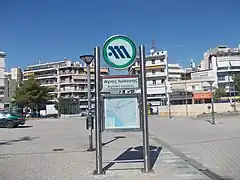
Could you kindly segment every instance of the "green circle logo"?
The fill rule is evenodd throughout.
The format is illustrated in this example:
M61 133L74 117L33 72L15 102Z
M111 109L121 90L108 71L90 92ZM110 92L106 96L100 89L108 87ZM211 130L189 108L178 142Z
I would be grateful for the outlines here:
M132 65L135 61L136 55L136 47L134 43L131 39L126 36L120 35L116 35L111 37L104 43L103 50L103 57L106 63L110 65L112 67L116 69L123 69L127 68Z

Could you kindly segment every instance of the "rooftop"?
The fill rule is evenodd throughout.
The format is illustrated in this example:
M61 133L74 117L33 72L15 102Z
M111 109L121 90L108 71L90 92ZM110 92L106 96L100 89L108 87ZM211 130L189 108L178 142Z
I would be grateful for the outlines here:
M220 45L216 47L217 48L210 49L204 54L209 54L219 56L217 57L226 56L240 56L240 46L239 44L237 48L228 48L228 47L224 45Z
M0 51L0 56L1 56L5 57L6 55L6 53L2 51Z

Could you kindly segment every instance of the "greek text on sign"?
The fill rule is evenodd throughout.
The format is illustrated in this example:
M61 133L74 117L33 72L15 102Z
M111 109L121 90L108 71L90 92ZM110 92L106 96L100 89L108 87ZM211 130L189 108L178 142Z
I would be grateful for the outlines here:
M138 77L129 77L125 78L109 78L103 79L103 89L134 89L139 88L139 84Z

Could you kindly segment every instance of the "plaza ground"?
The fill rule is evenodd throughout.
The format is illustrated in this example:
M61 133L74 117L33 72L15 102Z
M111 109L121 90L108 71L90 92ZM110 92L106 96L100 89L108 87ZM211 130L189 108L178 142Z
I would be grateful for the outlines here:
M91 175L95 167L95 152L85 152L88 147L88 131L85 130L85 120L80 118L70 118L50 120L44 120L28 121L26 125L21 128L13 129L0 129L0 179L9 180L44 180L89 179L139 179L190 180L202 180L211 179L196 168L192 167L189 163L182 159L182 155L173 150L174 149L195 160L204 167L206 167L219 177L240 180L240 124L238 117L221 119L217 119L217 124L213 125L206 121L208 119L175 118L169 119L156 116L149 118L151 153L151 164L155 173L142 173L141 169L143 166L143 162L125 163L117 164L107 162L102 165L106 168L106 175ZM103 132L103 161L122 160L129 161L142 159L141 147L142 143L141 133L109 133Z

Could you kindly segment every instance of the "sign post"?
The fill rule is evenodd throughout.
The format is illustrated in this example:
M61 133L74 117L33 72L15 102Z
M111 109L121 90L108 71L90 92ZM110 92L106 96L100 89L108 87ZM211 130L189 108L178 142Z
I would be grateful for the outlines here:
M144 166L144 170L145 172L149 172L150 170L150 162L149 145L149 141L148 122L148 117L147 98L147 94L146 77L145 52L145 48L142 44L139 49L140 53L140 60L141 78L141 85L142 103L142 110L143 128L143 142Z
M100 48L96 46L94 50L95 60L95 83L96 89L95 108L95 118L96 162L96 169L93 174L103 174L102 162L103 164L102 155L102 132L105 131L119 132L134 131L142 131L143 135L143 155L144 167L143 172L147 172L151 171L150 163L149 144L148 118L147 99L146 73L145 62L145 49L143 45L139 46L140 60L140 76L125 75L113 76L100 76ZM136 47L133 41L125 35L116 35L109 38L105 43L102 51L103 57L107 64L115 69L122 70L132 66L136 59ZM141 93L134 93L132 92L137 89L141 89ZM100 81L102 81L102 89L100 89ZM127 91L132 93L124 93ZM110 161L117 163L118 161Z
M96 153L96 169L94 172L94 174L101 174L103 173L102 164L102 143L101 124L101 103L100 105L101 101L100 98L101 98L100 79L100 49L99 47L95 47L94 51L94 55L95 59L94 58L95 64L95 135Z

